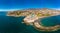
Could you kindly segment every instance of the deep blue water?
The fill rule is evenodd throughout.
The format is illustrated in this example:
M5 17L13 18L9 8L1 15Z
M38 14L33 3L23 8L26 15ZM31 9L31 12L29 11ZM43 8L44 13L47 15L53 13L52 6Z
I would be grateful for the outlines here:
M34 27L31 26L28 26L23 23L22 24L23 20L25 17L22 16L21 17L8 17L8 16L6 16L6 12L0 12L0 33L60 33L60 30L54 32L42 32L42 31L38 31L38 30L34 29ZM47 19L52 19L52 20L48 20L51 21L51 23L56 23L56 24L60 24L60 16L51 17ZM57 21L55 22L55 18ZM46 18L45 19L46 19ZM52 18L53 18L53 19ZM49 23L50 23L50 22Z

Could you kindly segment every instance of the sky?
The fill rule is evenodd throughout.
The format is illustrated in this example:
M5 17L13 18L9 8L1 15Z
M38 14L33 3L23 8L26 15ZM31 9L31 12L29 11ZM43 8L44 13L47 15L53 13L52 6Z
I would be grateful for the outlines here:
M49 8L60 9L60 0L0 0L0 11L5 11L12 10L16 10L28 8Z

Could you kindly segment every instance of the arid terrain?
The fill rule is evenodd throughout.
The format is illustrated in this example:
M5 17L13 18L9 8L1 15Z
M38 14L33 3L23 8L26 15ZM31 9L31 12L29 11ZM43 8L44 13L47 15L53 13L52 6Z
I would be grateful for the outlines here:
M41 18L53 16L60 15L60 11L58 10L47 9L43 8L44 9L33 9L21 10L13 11L9 11L7 14L7 16L11 16L15 17L26 16L24 19L24 23L26 23L28 25L33 25L35 29L36 28L37 30L44 31L54 31L60 29L60 25L53 26L51 27L45 27L40 25L42 24L38 22L38 19ZM37 21L36 22L36 20L37 20Z

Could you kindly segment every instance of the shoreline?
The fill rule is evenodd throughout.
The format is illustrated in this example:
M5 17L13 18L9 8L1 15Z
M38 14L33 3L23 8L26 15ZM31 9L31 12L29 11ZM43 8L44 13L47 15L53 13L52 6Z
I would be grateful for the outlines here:
M29 23L28 20L23 23L25 23L31 25L31 23L33 27L40 31L55 31L59 29L60 29L60 25L53 26L49 27L42 26L41 23L40 23L37 21L36 20L32 22L30 21ZM42 18L44 17L39 17Z
M59 25L54 26L50 27L46 27L41 25L41 24L38 23L40 22L35 22L33 25L35 26L33 27L40 31L48 31L46 32L54 31L58 30L60 27Z
M60 29L60 25L58 25L51 27L45 27L41 25L42 24L36 21L37 20L40 18L48 17L53 16L60 15L60 11L54 11L56 10L52 11L54 10L43 9L41 10L37 10L39 11L35 10L37 11L33 10L35 11L31 10L19 11L15 11L9 12L8 11L7 16L11 16L15 17L26 16L24 19L24 22L25 24L35 26L33 27L40 31L55 31L59 29ZM47 12L47 10L48 10L48 11Z

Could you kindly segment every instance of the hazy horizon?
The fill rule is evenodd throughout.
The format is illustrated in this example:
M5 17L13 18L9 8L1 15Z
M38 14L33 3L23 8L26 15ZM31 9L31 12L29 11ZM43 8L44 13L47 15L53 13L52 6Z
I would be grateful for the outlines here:
M60 10L60 0L0 0L0 11L6 11L15 10L19 10L29 8L48 8Z

